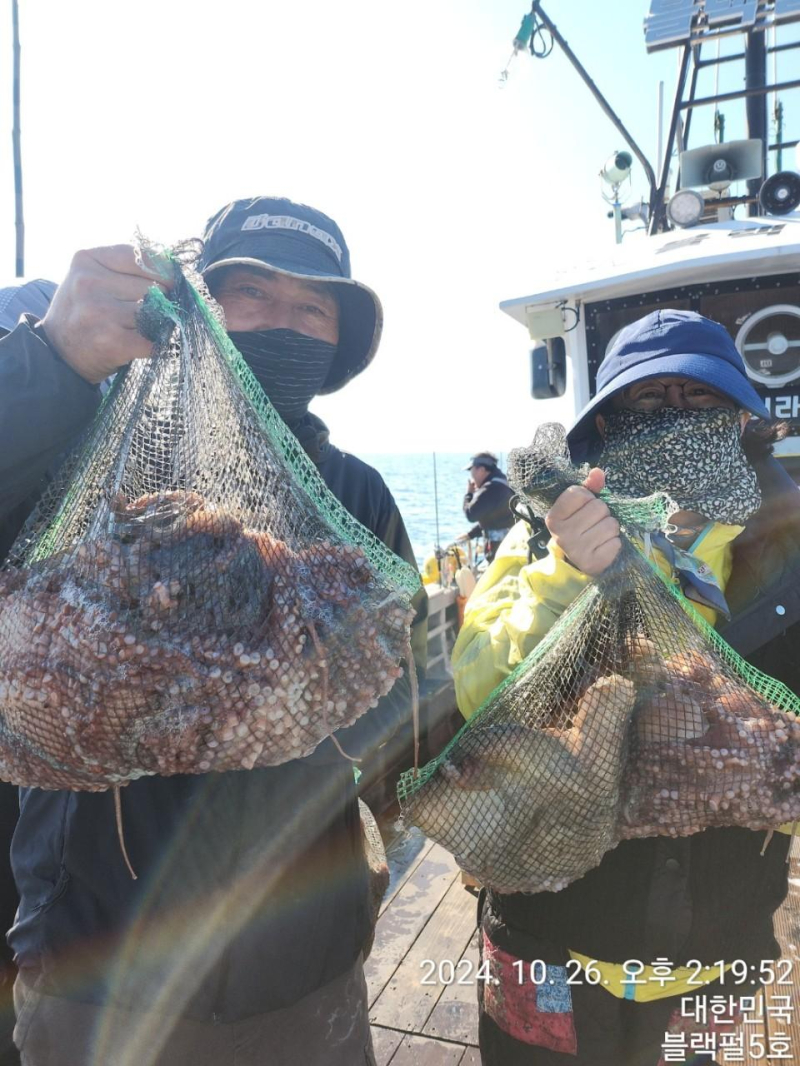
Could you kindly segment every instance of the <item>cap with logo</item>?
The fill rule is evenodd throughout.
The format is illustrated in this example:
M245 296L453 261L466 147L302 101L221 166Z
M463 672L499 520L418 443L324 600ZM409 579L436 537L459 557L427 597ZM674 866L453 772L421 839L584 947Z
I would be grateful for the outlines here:
M206 277L224 267L237 265L262 270L266 268L291 277L334 284L340 309L339 338L336 354L320 393L329 393L337 390L368 366L375 355L382 331L383 315L379 298L369 287L352 279L349 252L341 231L333 220L318 210L285 198L258 197L231 202L208 220L204 235L204 251L200 261L200 270Z
M464 469L469 471L475 465L481 465L487 467L498 466L498 459L496 455L488 451L481 451L472 456L469 463Z

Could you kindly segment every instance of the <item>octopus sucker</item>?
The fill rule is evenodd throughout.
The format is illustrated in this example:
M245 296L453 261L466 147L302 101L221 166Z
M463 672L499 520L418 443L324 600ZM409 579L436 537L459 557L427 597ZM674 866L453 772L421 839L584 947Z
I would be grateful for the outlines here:
M0 775L16 784L45 788L104 789L146 774L202 773L273 765L309 754L329 733L352 723L393 686L406 651L412 611L404 594L379 590L381 603L365 590L375 572L358 546L323 541L296 548L262 530L248 529L235 514L206 502L198 493L176 491L111 501L110 532L23 569L0 572L0 709L6 729L0 736Z

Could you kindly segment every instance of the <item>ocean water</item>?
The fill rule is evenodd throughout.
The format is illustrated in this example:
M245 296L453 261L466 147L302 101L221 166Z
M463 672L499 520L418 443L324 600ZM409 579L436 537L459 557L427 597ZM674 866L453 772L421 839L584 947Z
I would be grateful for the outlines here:
M404 520L419 565L433 551L437 541L437 499L438 503L438 543L444 548L471 527L461 509L469 475L464 469L470 455L462 453L435 453L435 475L433 453L417 454L390 454L362 453L358 456L381 473L397 503Z

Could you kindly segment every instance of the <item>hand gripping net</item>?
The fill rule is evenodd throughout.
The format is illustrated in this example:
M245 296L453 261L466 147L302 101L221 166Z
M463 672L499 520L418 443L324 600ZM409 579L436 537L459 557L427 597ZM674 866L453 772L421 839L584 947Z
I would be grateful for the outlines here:
M623 529L623 550L612 567L588 586L523 663L489 697L440 756L418 774L406 773L398 788L405 819L451 850L465 870L496 890L534 892L560 889L593 868L621 839L659 835L685 836L715 825L770 829L800 817L800 701L783 685L751 668L729 647L631 542L648 530L663 529L674 508L664 496L628 502L602 494ZM562 490L587 476L568 462L562 426L541 429L531 447L510 453L509 481L536 516L543 517Z
M327 489L307 456L271 406L223 328L218 307L201 298L202 280L191 271L192 248L174 254L174 285L169 300L155 288L146 301L142 328L155 343L153 357L136 361L118 374L87 436L32 515L0 576L0 777L21 785L95 791L149 774L196 773L268 766L306 755L335 730L351 724L391 688L408 653L410 601L419 577L347 513Z

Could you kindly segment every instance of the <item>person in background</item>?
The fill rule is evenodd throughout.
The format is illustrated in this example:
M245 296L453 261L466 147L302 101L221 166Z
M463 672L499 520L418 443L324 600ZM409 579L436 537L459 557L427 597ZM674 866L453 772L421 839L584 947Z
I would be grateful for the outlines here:
M15 1039L25 1066L349 1066L374 1063L361 955L371 934L368 880L353 768L342 748L368 771L383 745L400 730L412 737L409 670L386 696L349 728L322 742L310 756L267 769L199 775L149 776L130 782L122 792L125 840L138 880L131 880L119 850L112 794L24 789L11 859L22 901L9 939L18 965ZM370 288L352 279L347 245L335 221L313 208L281 198L260 197L231 203L210 218L199 267L224 313L228 331L270 399L341 503L391 549L413 565L414 555L394 499L377 471L330 443L327 427L307 409L314 396L339 389L367 367L375 355L382 330L381 304ZM26 321L0 343L0 520L8 544L20 527L19 507L94 416L100 401L98 384L133 359L151 357L153 347L137 331L137 311L152 284L169 290L169 272L138 260L132 247L122 245L78 252L42 323ZM425 666L427 596L420 590L411 640L419 673Z
M497 456L487 450L474 455L465 469L469 471L470 476L463 502L463 511L469 521L475 523L468 533L458 539L462 541L483 537L485 557L489 562L493 559L496 551L509 529L514 525L515 519L510 509L510 502L514 494L498 464Z
M771 454L771 444L787 427L769 422L769 413L748 379L742 359L725 328L692 312L661 310L625 328L597 370L597 392L567 435L573 461L595 464L584 483L561 493L545 519L551 537L546 557L530 561L527 524L520 522L510 533L470 599L452 659L460 710L468 718L538 643L594 576L602 574L620 552L619 525L597 494L606 484L613 492L635 498L662 490L678 503L667 545L654 553L659 566L738 653L751 664L800 693L800 491ZM541 960L547 967L548 995L523 981L480 984L480 1041L483 1066L658 1066L667 1030L675 1041L691 1024L692 1006L682 1018L682 996L730 998L731 986L718 979L720 961L745 960L755 980L733 994L755 995L780 953L772 918L787 893L789 833L712 827L690 836L625 840L606 854L598 866L560 891L521 895L487 891L480 902L483 954L492 967L513 960ZM583 972L570 984L563 983L564 966L578 955L596 961L591 984ZM620 984L625 961L644 965L635 987ZM671 979L659 985L654 964L665 959ZM698 984L693 958L709 967Z
M12 990L16 974L12 951L6 943L5 934L11 927L16 915L19 899L10 864L10 847L19 814L18 788L6 782L0 782L0 928L2 935L0 942L0 1066L19 1066L19 1054L13 1042L14 1014L12 998ZM19 323L21 316L30 316L29 322L43 317L56 290L56 283L44 279L18 280L14 283L0 287L0 339L13 331Z

